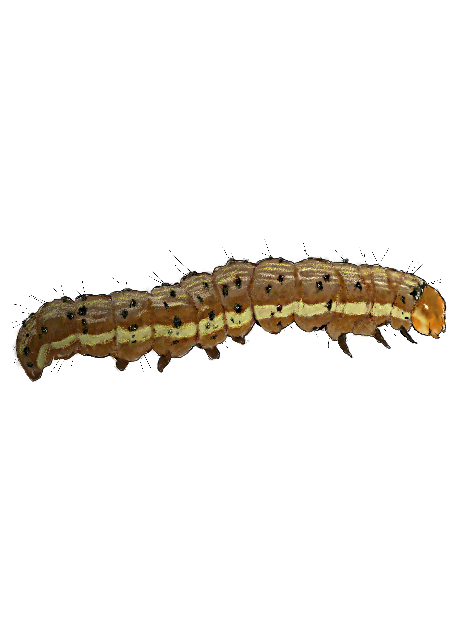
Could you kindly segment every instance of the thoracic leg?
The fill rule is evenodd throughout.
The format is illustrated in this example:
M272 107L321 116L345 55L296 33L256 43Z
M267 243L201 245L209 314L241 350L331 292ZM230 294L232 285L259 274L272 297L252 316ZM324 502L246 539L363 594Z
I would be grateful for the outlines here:
M126 360L121 358L116 358L116 367L121 371L125 370L125 369L129 363L130 362Z
M409 341L412 343L417 344L415 340L411 337L405 327L401 326L400 329L401 334Z
M384 345L385 347L390 348L391 348L388 344L385 339L381 333L379 329L376 329L374 334L374 338L380 343Z
M232 340L240 344L245 344L245 337L241 336L239 337L231 336Z
M157 367L159 371L159 372L163 372L164 368L168 365L171 359L171 353L167 353L169 354L161 355L158 361Z
M215 346L211 348L206 348L204 349L210 359L217 359L220 357L220 353L218 348L216 347L218 346Z
M343 352L352 357L352 355L347 345L346 340L346 334L344 333L339 336L338 341L339 345Z

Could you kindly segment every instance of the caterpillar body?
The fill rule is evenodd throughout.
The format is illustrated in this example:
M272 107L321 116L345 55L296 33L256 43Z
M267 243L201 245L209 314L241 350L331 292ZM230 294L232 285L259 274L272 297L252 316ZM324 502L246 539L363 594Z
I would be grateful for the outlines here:
M347 333L369 336L388 347L378 327L389 324L414 343L408 332L412 326L420 333L438 338L445 329L445 302L438 292L415 275L379 266L331 262L318 258L309 258L297 263L270 257L255 263L230 259L211 273L189 273L177 284L162 284L149 292L126 289L106 295L81 295L74 300L64 297L48 302L23 322L17 337L16 349L19 361L32 382L40 378L43 370L54 359L67 359L78 353L96 357L114 356L119 370L152 350L159 354L158 369L161 373L172 358L182 357L196 345L204 350L211 359L219 358L218 346L228 336L242 344L255 323L274 335L294 322L305 332L324 330L351 357L346 341Z

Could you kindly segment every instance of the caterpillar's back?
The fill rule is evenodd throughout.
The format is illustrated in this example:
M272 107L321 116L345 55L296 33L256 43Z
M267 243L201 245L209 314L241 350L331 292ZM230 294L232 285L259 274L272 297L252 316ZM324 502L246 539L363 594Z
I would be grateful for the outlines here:
M189 273L178 284L155 287L150 293L128 289L105 295L81 295L74 301L66 297L47 303L24 321L18 335L16 348L19 361L31 380L39 379L43 370L54 359L67 359L77 353L98 357L113 356L119 369L124 370L128 364L153 349L159 356L158 371L162 371L172 358L184 356L195 345L205 350L211 359L219 358L218 346L228 336L242 344L255 323L270 333L278 333L293 322L306 332L325 329L332 340L337 340L344 352L351 356L346 343L346 333L372 336L388 347L378 327L389 324L414 343L408 332L412 326L420 333L438 338L445 329L445 302L437 291L415 275L380 266L356 265L311 258L295 263L279 258L263 259L255 264L248 261L237 261L232 258L211 273Z

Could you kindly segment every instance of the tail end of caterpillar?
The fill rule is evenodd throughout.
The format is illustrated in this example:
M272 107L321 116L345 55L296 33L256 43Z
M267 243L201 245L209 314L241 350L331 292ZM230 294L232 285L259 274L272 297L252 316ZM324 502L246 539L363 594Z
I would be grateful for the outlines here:
M439 338L439 334L446 330L445 315L445 301L436 289L430 286L426 286L412 314L412 322L415 330L424 335L430 335L435 338Z

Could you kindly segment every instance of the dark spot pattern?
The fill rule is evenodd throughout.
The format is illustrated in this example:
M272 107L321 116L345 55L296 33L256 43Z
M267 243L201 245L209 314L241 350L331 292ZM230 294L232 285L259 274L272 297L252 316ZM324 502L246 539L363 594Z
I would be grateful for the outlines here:
M78 309L78 315L81 316L85 316L87 312L87 310L86 306L83 306Z
M404 305L405 303L405 297L401 297L401 300Z
M201 296L197 295L197 298L200 303L203 303L203 300Z
M277 310L279 313L282 309L282 305L277 305Z
M208 316L210 317L208 318L212 321L213 319L214 321L215 315L214 311L210 311Z
M30 349L27 345L23 350L24 355L26 356L30 353Z
M174 298L175 296L176 298L176 292L173 290L170 291L170 296Z
M33 363L31 362L27 362L26 365L27 367L31 368L33 367Z
M332 300L329 300L326 305L327 310L329 310L330 311L332 307Z
M235 284L237 288L241 288L242 282L241 278L238 277L237 279L236 277Z
M280 274L278 277L278 280L281 284L284 280L284 276Z
M175 316L173 321L174 325L176 328L180 328L182 324L182 323L181 319L177 316Z
M82 319L81 321L82 325L86 326L85 325L87 324L86 319Z
M88 333L88 329L86 328L83 329L83 334L87 334Z
M128 327L129 332L130 331L136 331L138 329L138 325L137 324L133 324Z
M166 310L167 308L168 310L169 306L167 303L168 302L164 302L164 306Z
M179 340L176 339L175 341L174 339L172 344L174 344L174 345L179 343Z
M67 313L67 317L70 321L71 320L74 318L74 313L70 312Z
M130 308L135 307L136 307L137 303L133 298L130 303L130 307L129 305Z
M269 294L272 288L272 286L271 285L267 285L266 287L266 291L268 295Z
M128 310L124 309L123 311L122 309L121 316L124 318L122 319L126 319L128 315Z
M43 326L41 328L41 332L44 334L46 334L48 330L47 327Z
M226 285L225 284L222 288L222 293L224 297L228 296L229 291L228 290L228 286Z
M323 290L323 285L321 281L317 281L316 284L318 290Z
M203 282L203 286L205 289L209 289L209 286L207 282Z
M356 282L355 286L357 289L362 290L362 286L360 282L358 282L360 281Z
M211 339L214 340L217 338L217 334L216 336L215 334L211 336Z
M242 309L242 306L239 304L235 304L234 307L234 311L237 313L241 313Z
M330 276L331 275L327 274L323 276L323 278L327 283L330 279Z

